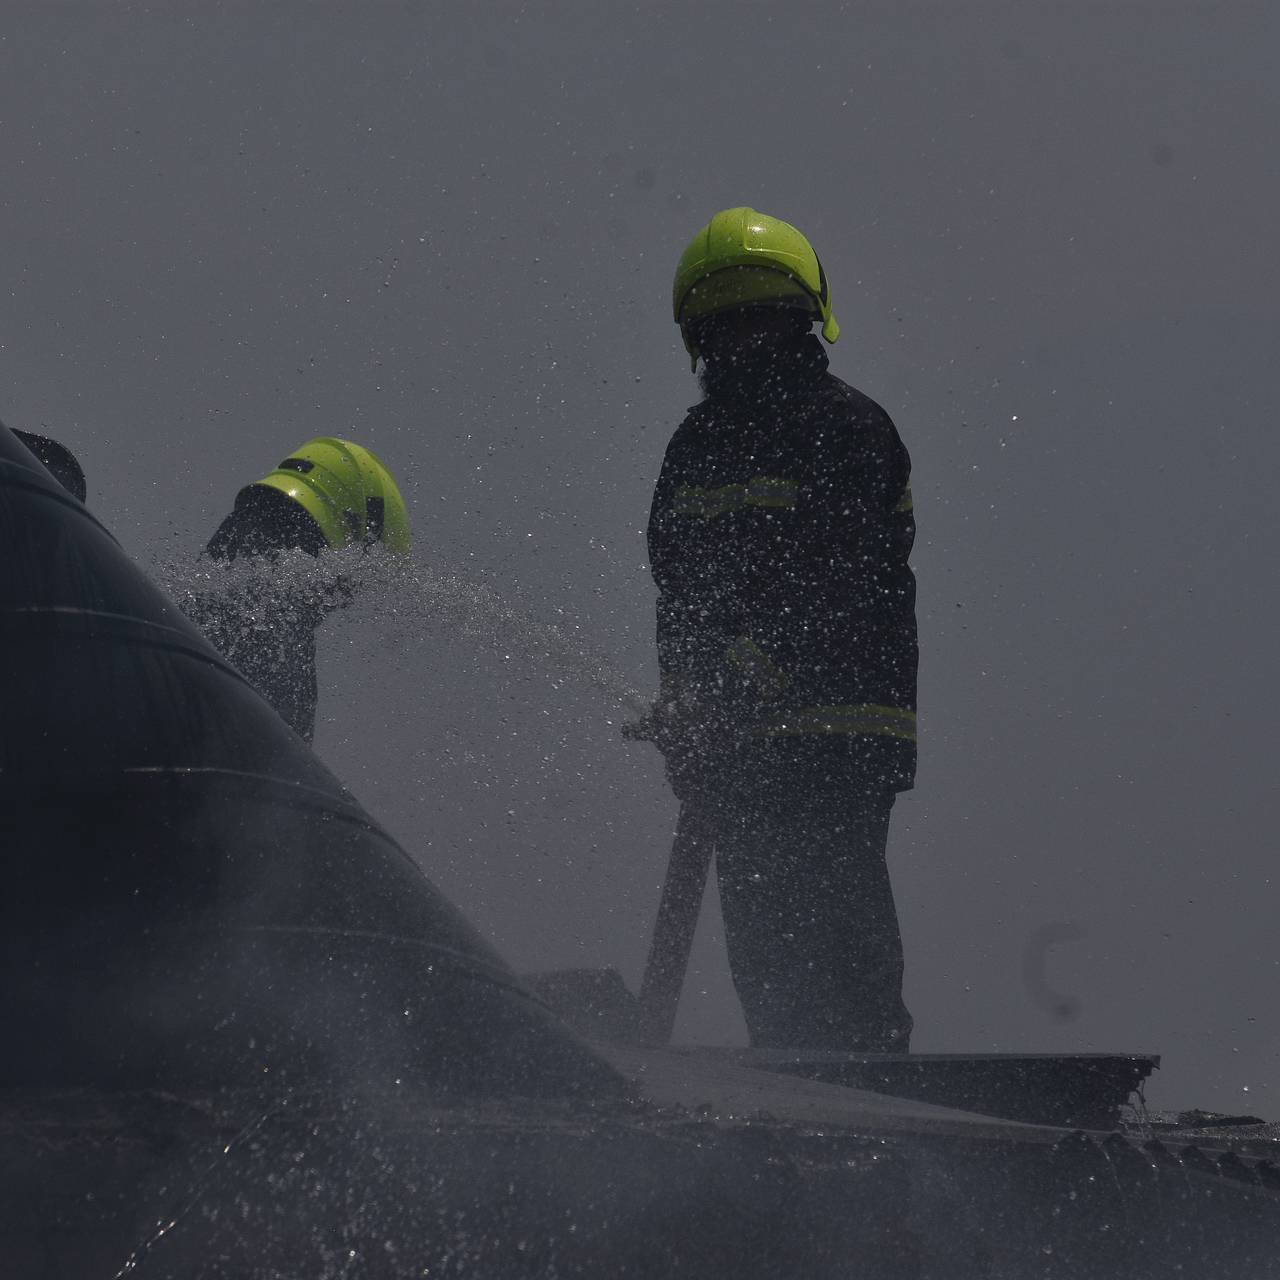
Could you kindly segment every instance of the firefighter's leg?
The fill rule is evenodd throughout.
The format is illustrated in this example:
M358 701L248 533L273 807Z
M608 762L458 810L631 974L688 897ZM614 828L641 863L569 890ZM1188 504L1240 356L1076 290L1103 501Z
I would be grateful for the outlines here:
M821 979L803 1004L805 1025L822 1030L830 1045L872 1052L908 1052L912 1020L902 998L904 961L901 935L886 858L893 792L849 796L814 815L807 835L817 874L810 878L807 911L813 930L813 973Z
M765 1047L826 1047L868 1052L905 1052L912 1021L902 1001L902 946L885 857L892 793L861 794L853 787L762 787L756 789L762 803L744 804L716 855L731 968L754 1046Z

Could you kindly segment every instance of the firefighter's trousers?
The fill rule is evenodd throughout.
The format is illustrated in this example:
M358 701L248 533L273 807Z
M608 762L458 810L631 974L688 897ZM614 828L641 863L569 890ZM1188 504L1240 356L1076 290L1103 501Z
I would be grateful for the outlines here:
M840 767L774 770L743 775L702 810L703 828L713 842L730 966L753 1046L822 1048L863 1052L907 1052L912 1021L902 999L903 949L886 860L886 847L894 792L862 782Z

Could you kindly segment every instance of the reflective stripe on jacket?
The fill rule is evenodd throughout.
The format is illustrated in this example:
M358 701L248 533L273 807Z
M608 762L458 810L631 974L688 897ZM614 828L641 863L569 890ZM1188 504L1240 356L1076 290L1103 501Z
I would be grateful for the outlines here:
M917 740L917 717L914 711L895 707L871 704L844 706L810 707L777 716L756 731L762 736L777 737L816 734L850 734L893 737L914 744Z
M683 486L675 491L672 509L682 515L690 515L708 519L749 506L776 508L793 508L796 504L798 486L795 480L758 476L743 484L729 484L716 489L704 489L691 486Z

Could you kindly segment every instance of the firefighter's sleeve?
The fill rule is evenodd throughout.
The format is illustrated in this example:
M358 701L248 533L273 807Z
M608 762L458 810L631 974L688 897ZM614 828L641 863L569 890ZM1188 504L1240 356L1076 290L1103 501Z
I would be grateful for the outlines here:
M910 457L889 416L881 411L855 429L834 436L817 483L814 544L827 569L817 576L814 607L820 610L846 608L879 610L887 602L881 599L885 580L905 567L914 539Z

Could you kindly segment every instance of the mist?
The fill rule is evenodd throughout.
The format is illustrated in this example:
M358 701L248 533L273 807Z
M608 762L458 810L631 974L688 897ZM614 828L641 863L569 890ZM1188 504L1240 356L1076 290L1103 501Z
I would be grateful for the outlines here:
M913 455L922 664L920 777L896 807L890 850L918 1051L1157 1051L1164 1059L1150 1102L1276 1115L1280 1034L1270 1012L1280 965L1275 919L1271 561L1277 539L1273 390L1278 21L1266 5L821 4L362 6L285 1L272 6L9 4L1 33L0 119L10 179L0 210L5 422L62 440L84 463L91 505L145 567L175 563L202 547L240 488L313 434L340 434L377 450L409 499L419 575L330 618L321 634L318 752L518 970L612 964L637 986L676 814L656 752L620 734L657 682L643 527L666 440L698 393L668 307L671 275L683 244L717 208L745 203L796 223L821 252L843 332L831 369L886 406ZM743 1043L712 894L702 922L676 1038Z

